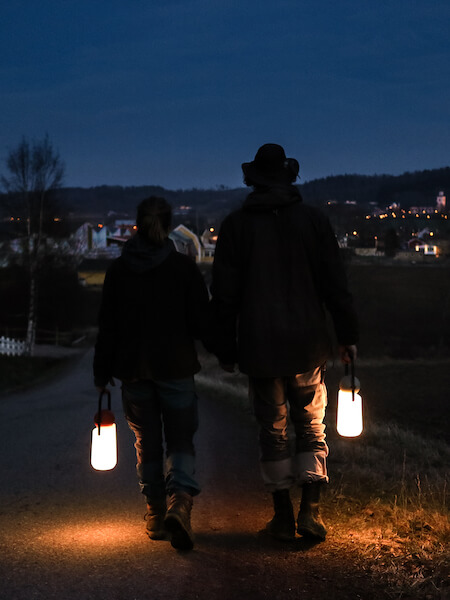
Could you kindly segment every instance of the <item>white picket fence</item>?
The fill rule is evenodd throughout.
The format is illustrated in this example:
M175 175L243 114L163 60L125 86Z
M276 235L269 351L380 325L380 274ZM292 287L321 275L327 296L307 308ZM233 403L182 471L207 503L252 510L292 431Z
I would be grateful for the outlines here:
M0 340L0 354L4 355L15 356L19 356L25 353L26 346L26 342L2 336L1 335Z

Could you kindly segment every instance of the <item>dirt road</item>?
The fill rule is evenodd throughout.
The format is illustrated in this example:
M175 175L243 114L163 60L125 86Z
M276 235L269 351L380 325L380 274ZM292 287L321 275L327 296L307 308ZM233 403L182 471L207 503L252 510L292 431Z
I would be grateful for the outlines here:
M55 382L31 390L2 397L0 404L0 598L6 600L61 599L65 600L202 599L320 599L335 600L385 598L387 591L376 586L365 572L356 568L340 546L331 524L329 536L325 543L311 547L300 538L290 546L268 539L262 531L271 513L271 503L259 479L255 426L233 407L214 402L213 398L200 397L200 429L197 436L198 477L204 489L194 504L193 523L196 534L196 547L190 554L177 552L166 542L151 542L144 533L145 505L135 480L133 439L121 414L119 390L114 389L113 400L119 431L119 463L114 471L102 473L93 471L89 464L90 433L97 400L91 381L92 352L88 352Z

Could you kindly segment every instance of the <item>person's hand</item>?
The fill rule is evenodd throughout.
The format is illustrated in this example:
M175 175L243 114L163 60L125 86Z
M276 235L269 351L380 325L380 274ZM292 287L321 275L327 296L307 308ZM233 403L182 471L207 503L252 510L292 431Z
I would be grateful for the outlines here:
M219 364L222 369L226 372L230 373L234 373L235 371L235 364L226 364L219 361Z
M357 356L357 345L339 345L339 352L340 358L342 363L346 364L350 364L352 360L356 360Z

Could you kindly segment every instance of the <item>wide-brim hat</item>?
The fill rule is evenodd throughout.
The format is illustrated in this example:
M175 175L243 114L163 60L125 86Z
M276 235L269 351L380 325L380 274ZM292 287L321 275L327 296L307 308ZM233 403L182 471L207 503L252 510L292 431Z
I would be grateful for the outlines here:
M260 147L257 152L253 161L242 164L242 169L247 185L258 185L288 184L292 183L296 180L299 170L299 164L297 160L292 158L287 158L283 147L277 144L269 143Z

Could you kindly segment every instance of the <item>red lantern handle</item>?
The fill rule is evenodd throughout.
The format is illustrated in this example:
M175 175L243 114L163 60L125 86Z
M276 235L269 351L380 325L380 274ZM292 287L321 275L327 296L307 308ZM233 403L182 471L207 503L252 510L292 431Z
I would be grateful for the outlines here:
M354 359L353 355L350 351L349 354L351 360L350 365L351 363L351 383L352 397L352 401L354 401L355 387L355 376ZM348 363L346 363L345 366L345 375L348 375L348 369L349 371Z
M110 390L106 389L104 389L99 393L98 406L98 434L100 435L101 422L102 408L102 399L104 394L107 394L108 410L111 411L111 394Z

